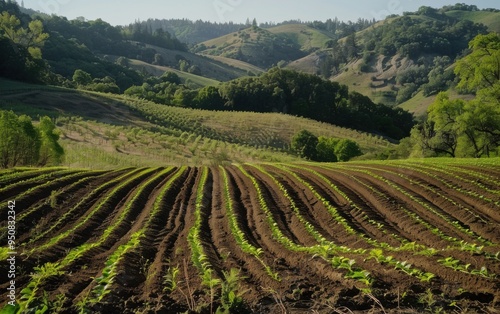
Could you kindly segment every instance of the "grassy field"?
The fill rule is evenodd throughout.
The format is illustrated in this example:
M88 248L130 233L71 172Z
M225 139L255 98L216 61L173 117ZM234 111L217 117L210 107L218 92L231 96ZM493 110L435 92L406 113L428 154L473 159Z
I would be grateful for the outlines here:
M309 51L316 48L324 48L326 42L332 39L333 37L327 33L313 28L306 25L298 24L287 24L267 29L272 33L280 36L284 36L301 47L301 50L305 51Z
M214 86L218 85L221 82L213 79L181 71L174 68L163 66L153 65L139 60L132 59L130 62L130 67L136 70L140 71L145 70L149 73L156 76L160 76L167 72L172 72L177 74L185 85L188 82L194 83L197 87L202 87L211 85Z
M230 58L219 56L206 55L205 57L227 64L234 67L239 68L246 71L250 73L250 72L258 75L262 73L266 71L265 70L261 68L251 64L238 60Z
M409 100L397 106L413 113L415 116L420 117L425 115L429 106L435 101L437 95L424 96L422 90ZM461 99L470 100L475 97L471 95L465 95L459 94L455 89L449 89L448 92L451 99L459 98Z
M225 63L205 57L201 55L192 53L165 49L163 48L151 45L146 45L146 47L155 49L159 53L162 55L163 61L165 66L173 67L177 68L181 59L186 60L191 66L195 65L198 66L201 72L201 76L209 78L218 81L227 81L244 76L248 74L246 69L242 69L237 66L229 65Z

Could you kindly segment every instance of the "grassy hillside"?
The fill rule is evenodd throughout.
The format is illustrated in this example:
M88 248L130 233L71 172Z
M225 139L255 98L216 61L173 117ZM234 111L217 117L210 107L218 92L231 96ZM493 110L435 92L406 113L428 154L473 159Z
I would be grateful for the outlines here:
M191 66L197 66L200 71L200 76L206 77L218 81L228 81L240 77L245 76L248 74L246 70L241 68L196 54L192 53L166 49L159 47L150 45L146 45L146 47L155 49L163 57L163 65L168 67L179 68L179 60L185 60Z
M324 47L326 42L333 39L332 35L326 32L301 24L286 24L268 29L268 31L272 33L286 38L291 41L300 46L302 51L311 51L322 48Z
M310 120L281 114L267 114L236 112L214 112L163 106L146 101L119 96L24 84L1 80L0 85L0 109L12 110L18 114L27 114L35 118L39 115L48 115L54 118L62 132L62 143L67 153L65 165L92 168L108 168L120 166L155 166L165 164L181 164L194 165L257 161L293 161L298 159L288 154L291 137L302 129L306 129L318 135L352 139L358 142L365 153L378 153L393 145L379 137Z
M247 72L249 74L253 74L257 75L262 73L266 71L260 67L253 65L249 63L245 62L235 59L219 56L208 55L204 55L204 56L209 58L215 60L233 67L235 67Z
M397 55L392 57L383 56L379 56L369 62L369 71L361 72L360 67L362 63L362 59L355 60L346 65L341 73L331 79L346 85L353 90L370 97L375 103L383 103L387 105L395 105L395 101L396 91L394 90L396 83L396 76L399 71L406 68L415 62Z
M150 74L155 76L159 76L163 75L167 71L176 73L181 79L184 84L189 85L186 84L188 80L196 85L200 87L211 85L218 85L220 82L216 80L201 76L186 72L180 71L174 68L164 66L154 65L139 60L131 59L130 62L130 67L135 69L139 71L145 71Z
M305 56L309 52L324 48L326 42L334 39L333 35L326 32L308 26L303 24L287 24L265 29L252 27L220 37L206 41L196 47L195 50L207 55L220 56L247 62L262 67L268 67L283 60L289 62Z
M379 56L377 59L370 62L371 72L361 72L359 68L362 61L363 60L359 59L347 65L342 73L332 79L346 85L351 89L360 93L369 96L375 103L382 103L393 106L395 105L396 97L398 90L402 87L396 83L396 78L398 71L403 71L407 68L416 64L411 60L397 55L392 57ZM422 91L418 91L413 97L397 106L413 113L416 117L420 117L426 114L427 109L435 100L436 94L425 96ZM470 99L474 97L470 95L462 95L452 88L448 90L452 98Z
M428 108L435 100L437 95L424 96L422 92L418 92L416 95L409 100L397 106L414 113L415 116L420 117L426 114ZM452 100L458 98L468 100L474 99L474 95L467 95L459 94L455 89L449 89L448 92Z
M455 10L446 12L446 15L459 19L464 20L469 20L476 23L481 23L487 26L490 31L500 33L500 12L476 11L469 11Z
M268 30L256 27L252 27L204 42L197 46L195 50L203 54L208 55L220 56L235 59L246 62L259 67L268 68L276 64L282 60L287 61L291 61L306 55L301 49L301 45L295 40L289 36L282 34L276 34Z
M475 36L486 32L486 27L495 31L500 24L500 13L484 11L449 11L445 15L436 9L423 7L417 12L390 18L381 23L376 24L355 34L357 50L354 57L344 58L345 62L337 66L332 79L348 86L353 90L368 96L375 102L393 106L398 105L419 116L423 114L438 92L451 89L455 78L453 71L454 63ZM342 53L342 49L351 48L345 38L339 41L339 48L331 52L327 50L308 56L291 64L290 67L302 71L309 68L308 72L325 73L323 60ZM441 45L435 45L438 41Z

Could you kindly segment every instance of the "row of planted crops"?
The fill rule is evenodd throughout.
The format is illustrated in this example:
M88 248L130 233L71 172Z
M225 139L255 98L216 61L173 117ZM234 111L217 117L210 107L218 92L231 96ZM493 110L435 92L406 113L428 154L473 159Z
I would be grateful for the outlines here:
M353 310L404 308L417 310L489 311L500 303L500 163L499 159L461 160L438 159L430 161L396 161L388 163L290 164L248 164L214 167L129 168L112 171L94 171L60 168L2 170L0 174L0 199L5 209L10 200L16 204L15 308L8 304L10 280L2 276L2 309L21 312L102 313L120 310L124 312L148 311L225 313L238 312L272 312L305 309L326 313L347 308ZM2 216L1 257L5 261L9 256L7 219ZM1 271L7 273L10 265L3 263Z

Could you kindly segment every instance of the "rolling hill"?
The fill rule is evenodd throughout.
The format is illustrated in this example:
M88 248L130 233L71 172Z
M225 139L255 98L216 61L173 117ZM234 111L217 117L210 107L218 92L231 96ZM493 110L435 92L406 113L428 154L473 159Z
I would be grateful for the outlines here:
M179 69L179 61L183 60L187 62L188 66L195 66L200 70L198 75L218 81L227 81L248 75L247 70L249 68L237 63L230 65L226 63L197 54L174 50L166 49L156 46L146 44L145 47L153 49L162 56L163 61L163 65Z
M360 32L356 33L356 44L363 48L358 51L357 56L348 60L334 74L331 79L346 85L352 89L370 97L374 102L404 108L418 116L422 116L439 91L450 91L453 97L471 98L467 95L460 95L453 89L454 81L454 60L462 54L467 47L469 42L475 35L495 31L498 12L480 11L448 11L444 13L436 9L424 8L418 12L405 14L399 17L393 17ZM307 68L309 72L323 73L324 60L340 52L336 51L323 50L305 57L289 65L291 68L303 71ZM339 41L341 47L346 44L346 39Z
M0 110L12 110L18 114L26 114L35 118L40 115L47 115L53 118L62 132L62 143L67 152L65 165L77 167L98 168L111 168L119 166L156 166L164 164L181 164L194 165L257 161L291 161L300 159L289 154L291 138L302 129L306 129L319 136L353 139L360 145L365 154L378 154L395 146L379 136L369 134L307 119L276 113L220 112L189 109L160 105L147 101L123 96L20 83L1 79L0 84Z
M200 87L219 84L220 82L214 79L209 78L187 72L184 72L171 67L162 66L158 65L154 65L140 60L132 59L130 62L130 67L136 70L141 71L145 71L151 75L157 76L161 76L166 72L172 72L178 75L181 79L183 84L189 85L188 82L194 83L198 87Z
M302 48L298 42L294 41L288 36L275 34L268 30L257 27L250 27L236 32L201 43L194 48L201 54L226 57L246 62L259 67L268 68L278 63L282 60L289 61L299 58L306 54L300 49Z
M328 32L319 30L304 24L287 24L269 28L268 31L293 42L299 46L301 50L307 52L314 51L318 49L324 48L325 44L330 40L334 40L334 36Z
M448 16L458 19L463 20L467 20L471 21L475 23L479 23L483 24L487 26L489 31L494 32L500 33L500 12L482 11L473 11L455 10L444 13Z
M289 62L293 61L306 55L310 52L323 48L327 42L334 39L332 35L324 31L319 30L303 24L287 24L265 29L252 27L204 42L197 46L195 49L203 54L227 57L247 62L262 67L269 67L282 61Z

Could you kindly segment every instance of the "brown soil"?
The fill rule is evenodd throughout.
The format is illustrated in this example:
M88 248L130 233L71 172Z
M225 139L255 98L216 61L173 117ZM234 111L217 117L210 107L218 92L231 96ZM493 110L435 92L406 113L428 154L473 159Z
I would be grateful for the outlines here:
M229 184L227 192L221 168L212 167L202 192L204 197L199 205L201 221L199 233L207 267L212 270L212 278L223 280L231 269L239 270L238 288L242 302L233 312L242 313L296 313L364 312L400 312L413 313L441 308L446 311L495 312L500 304L500 264L495 256L500 250L500 193L495 183L500 181L500 168L473 166L442 169L421 165L409 169L395 165L342 164L337 166L301 165L264 165L256 166L225 166ZM197 194L203 170L198 168L160 169L128 169L117 171L54 174L53 182L45 186L46 180L24 173L25 182L14 177L4 182L1 199L23 199L16 208L19 216L16 289L20 301L20 292L32 279L30 275L47 263L62 263L73 249L87 245L94 245L61 269L64 273L45 279L38 288L37 297L29 306L33 308L43 303L43 292L51 303L64 296L63 313L78 313L77 303L85 303L88 311L98 313L178 313L187 311L209 313L222 306L220 285L210 293L193 261L189 232L195 226ZM311 253L311 248L320 245L299 218L297 213L330 244L351 248L349 252L333 252L328 258L341 256L353 261L355 269L367 271L372 281L371 287L352 278L346 278L347 269L333 267L332 262ZM128 242L137 231L145 229L138 246L124 253L115 265L115 275L106 288L110 291L97 303L91 302L108 259ZM436 275L428 283L389 264L369 258L373 249L378 249L396 261L410 263L412 268ZM246 241L263 252L257 257L245 252L232 233L226 197L228 191L237 225ZM270 224L274 224L286 240L300 249L293 251L274 235ZM8 281L5 275L0 283L2 307L6 304ZM452 269L439 261L448 258L458 260L465 269ZM176 269L177 288L170 292L167 277ZM42 250L37 249L67 231L71 234ZM348 231L328 211L335 210L353 231ZM162 195L163 186L179 172L179 176ZM107 228L114 228L109 238L101 238ZM59 191L55 205L51 200L51 191ZM1 263L0 272L7 273L7 263ZM435 249L434 255L420 254L431 248ZM120 182L99 188L118 177ZM270 209L269 217L262 208L263 202ZM266 267L278 276L278 280L269 275ZM4 236L0 243L7 244Z

